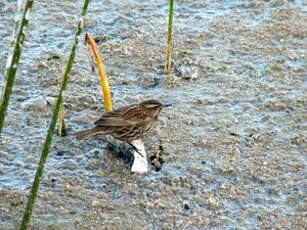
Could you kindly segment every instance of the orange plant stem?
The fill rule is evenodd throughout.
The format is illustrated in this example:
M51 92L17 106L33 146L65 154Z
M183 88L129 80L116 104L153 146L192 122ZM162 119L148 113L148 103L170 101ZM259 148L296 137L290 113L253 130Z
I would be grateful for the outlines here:
M112 111L112 102L111 93L109 85L106 70L105 72L104 62L99 52L98 46L97 45L93 37L90 33L87 33L86 36L86 41L91 47L98 67L100 82L103 94L105 110L109 112L110 111Z

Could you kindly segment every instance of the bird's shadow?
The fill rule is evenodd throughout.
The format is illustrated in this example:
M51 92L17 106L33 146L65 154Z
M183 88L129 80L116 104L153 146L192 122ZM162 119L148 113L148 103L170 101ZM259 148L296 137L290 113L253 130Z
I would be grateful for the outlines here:
M131 168L134 160L133 150L134 151L133 147L128 144L124 143L120 143L120 144L116 142L107 141L107 144L106 149L110 151L118 158L122 160L129 169Z

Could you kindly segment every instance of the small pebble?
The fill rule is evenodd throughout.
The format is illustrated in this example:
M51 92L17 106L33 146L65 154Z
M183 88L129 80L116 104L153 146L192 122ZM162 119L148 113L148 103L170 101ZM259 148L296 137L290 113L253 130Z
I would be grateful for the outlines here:
M78 168L78 167L77 163L72 160L66 160L62 162L61 167L65 169L74 170Z
M147 88L153 87L157 86L159 82L157 78L156 79L153 75L149 75L143 78L141 83L142 87Z
M45 112L49 110L48 109L47 102L43 96L39 96L37 97L31 98L25 101L21 104L21 108L25 111Z
M63 151L57 151L56 155L58 156L62 156L66 153Z
M194 104L204 104L204 100L200 99L196 99L194 102Z
M190 208L190 207L186 202L184 205L184 209L187 210L191 209Z

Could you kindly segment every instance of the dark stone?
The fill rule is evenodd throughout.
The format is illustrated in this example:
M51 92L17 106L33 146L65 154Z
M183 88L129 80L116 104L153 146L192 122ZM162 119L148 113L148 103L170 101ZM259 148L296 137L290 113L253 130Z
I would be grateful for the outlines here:
M61 156L65 155L65 152L63 151L57 151L56 156Z

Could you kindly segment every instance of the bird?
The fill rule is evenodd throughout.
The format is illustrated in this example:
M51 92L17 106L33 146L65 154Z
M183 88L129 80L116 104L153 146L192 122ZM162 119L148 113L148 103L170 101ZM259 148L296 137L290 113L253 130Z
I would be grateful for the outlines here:
M110 135L119 140L125 142L129 144L134 141L140 139L150 131L153 127L153 125L157 120L160 113L163 108L170 106L170 104L163 104L156 100L150 99L151 100L146 100L138 104L134 104L122 107L118 109L103 114L101 118L94 123L94 127L80 132L76 133L77 140L81 140L92 136L100 134L105 135Z

